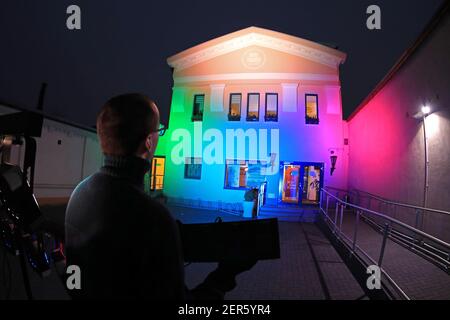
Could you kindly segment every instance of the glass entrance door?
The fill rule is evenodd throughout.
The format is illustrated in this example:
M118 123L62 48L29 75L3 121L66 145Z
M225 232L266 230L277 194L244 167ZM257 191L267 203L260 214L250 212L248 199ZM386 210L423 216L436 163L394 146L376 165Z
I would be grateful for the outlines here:
M282 203L296 205L317 205L320 201L320 189L323 185L323 172L324 167L323 163L311 162L286 162L280 161L279 174L280 174L279 187L279 203Z
M302 200L302 204L314 204L314 205L319 203L322 172L322 164L310 164L303 166L303 185Z
M286 203L297 204L299 201L299 195L300 185L299 187L300 179L300 172L301 166L294 164L284 164L283 167L282 191L282 197L281 202Z

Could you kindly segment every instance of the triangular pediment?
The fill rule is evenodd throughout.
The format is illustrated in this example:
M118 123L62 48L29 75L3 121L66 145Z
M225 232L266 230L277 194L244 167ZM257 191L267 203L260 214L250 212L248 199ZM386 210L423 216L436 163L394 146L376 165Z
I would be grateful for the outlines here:
M208 41L179 53L167 59L168 64L177 71L179 71L231 52L253 46L268 48L303 58L331 67L336 68L345 61L346 54L335 49L304 39L273 31L256 27L251 27Z

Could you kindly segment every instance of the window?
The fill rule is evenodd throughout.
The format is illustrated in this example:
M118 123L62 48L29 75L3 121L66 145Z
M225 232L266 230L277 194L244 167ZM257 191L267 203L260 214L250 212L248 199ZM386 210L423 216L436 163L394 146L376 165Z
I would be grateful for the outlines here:
M164 183L165 163L165 157L158 156L154 156L152 160L152 164L150 174L150 190L153 191L158 190L162 190L163 188Z
M319 123L318 104L318 95L316 94L306 94L305 97L305 110L306 124L317 124Z
M194 95L194 101L193 108L192 121L202 121L203 117L204 105L204 101L205 97L202 93L202 95Z
M230 99L229 110L228 119L231 121L240 121L241 115L241 103L242 95L240 94L232 93L234 94L230 94Z
M259 121L259 93L250 93L248 94L247 107L247 121Z
M265 181L265 166L259 161L237 160L226 160L225 184L223 188L230 189L240 189L259 188L261 184Z
M185 161L185 167L184 178L187 179L195 179L200 180L201 178L202 158L191 157L187 157Z
M278 94L274 93L267 93L266 96L266 106L265 121L278 121Z

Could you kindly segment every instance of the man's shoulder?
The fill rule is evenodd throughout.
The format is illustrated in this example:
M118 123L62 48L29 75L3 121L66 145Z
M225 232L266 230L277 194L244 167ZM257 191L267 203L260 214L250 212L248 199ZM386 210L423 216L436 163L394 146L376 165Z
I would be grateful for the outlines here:
M176 223L174 218L167 207L158 201L145 194L147 198L147 202L150 210L149 211L153 219L156 219L164 223L172 224Z
M100 172L96 172L81 180L75 188L73 192L73 193L77 193L82 191L87 188L91 185L105 179L105 175Z

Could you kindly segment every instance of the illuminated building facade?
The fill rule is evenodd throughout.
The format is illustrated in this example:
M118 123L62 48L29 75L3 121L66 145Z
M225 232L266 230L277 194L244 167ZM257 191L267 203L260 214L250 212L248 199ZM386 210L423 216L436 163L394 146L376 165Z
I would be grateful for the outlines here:
M277 32L255 27L250 27L203 43L168 58L168 63L173 69L173 94L167 133L160 139L153 166L153 172L149 183L152 190L161 190L173 201L203 202L212 207L243 202L244 192L250 188L265 188L265 202L269 205L302 205L315 204L319 201L319 187L326 185L342 188L347 186L347 162L346 123L342 118L339 67L345 60L346 54L327 46ZM331 175L331 156L337 157L334 171Z

